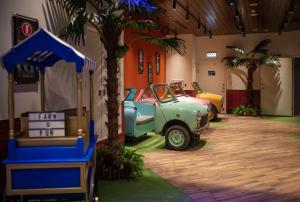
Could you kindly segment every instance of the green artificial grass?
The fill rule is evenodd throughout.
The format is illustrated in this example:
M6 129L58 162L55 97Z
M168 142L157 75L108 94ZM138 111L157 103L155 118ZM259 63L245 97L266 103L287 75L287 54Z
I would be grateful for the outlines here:
M300 141L300 134L297 135L291 137L294 139Z
M216 128L223 127L227 124L223 121L220 121L216 122L210 122L209 125L210 128Z
M126 148L130 149L131 150L135 150L140 154L151 152L159 151L167 149L165 143L165 138L164 136L153 133L148 133L148 135L136 141L130 142L126 142L125 144ZM189 148L193 149L196 149L201 148L208 145L207 141L204 140L200 138L200 141L198 142L194 145Z
M287 123L300 125L300 117L293 117L277 116L261 116L260 118L274 121L278 121Z
M99 200L102 202L148 202L152 201L163 202L190 202L194 201L185 194L175 187L171 185L150 170L145 168L143 177L132 180L110 181L98 181L99 193Z
M164 136L153 133L148 133L147 136L144 137L136 141L130 142L126 142L125 145L128 149L135 150L139 153L151 152L160 150L165 149L166 149Z

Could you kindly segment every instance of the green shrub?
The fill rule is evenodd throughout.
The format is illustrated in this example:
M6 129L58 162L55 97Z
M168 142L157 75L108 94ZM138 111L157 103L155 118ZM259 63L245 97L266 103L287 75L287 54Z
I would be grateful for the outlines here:
M253 106L249 105L247 106L243 105L241 105L237 107L232 110L232 113L240 116L259 116L261 114L261 110L259 106Z
M144 166L144 162L142 158L143 156L135 152L137 151L128 149L123 145L121 145L119 150L117 152L113 151L106 147L101 147L101 148L97 150L97 172L100 173L99 176L101 178L100 174L101 175L103 175L104 171L110 170L113 174L112 175L116 174L120 175L120 172L122 172L122 176L127 179L142 176L143 172L142 173ZM121 177L119 175L119 177L114 176L110 176L109 179L117 179Z

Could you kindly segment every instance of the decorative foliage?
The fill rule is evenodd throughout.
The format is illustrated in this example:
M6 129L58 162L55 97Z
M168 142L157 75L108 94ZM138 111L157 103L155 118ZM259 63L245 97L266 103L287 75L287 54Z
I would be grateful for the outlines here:
M115 153L110 149L106 147L101 147L101 148L97 150L97 169L98 177L103 179L112 180L117 179L117 177L112 175L117 173L119 174L119 178L124 178L128 179L137 177L142 176L143 172L142 173L144 166L144 162L142 158L142 155L137 153L136 150L132 150L128 149L123 145L121 145L119 149L119 153Z
M259 116L261 114L261 110L259 106L249 106L241 105L237 107L232 110L232 113L240 116Z

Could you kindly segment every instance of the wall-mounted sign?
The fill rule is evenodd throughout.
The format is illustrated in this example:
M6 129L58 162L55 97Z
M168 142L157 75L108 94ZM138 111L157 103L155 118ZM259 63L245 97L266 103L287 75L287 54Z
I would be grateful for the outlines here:
M214 51L211 51L207 52L207 57L209 58L213 58L217 56L217 53Z
M153 71L152 62L148 62L148 82L149 84L153 83Z
M215 71L211 70L208 71L208 76L215 76Z
M28 117L29 123L29 137L54 137L65 136L65 116L63 112L36 112L32 113L29 113L29 119Z
M13 44L16 45L20 42L32 35L34 32L38 30L39 26L38 20L20 15L14 13L13 18ZM14 76L14 80L18 83L27 84L31 83L35 83L38 81L39 77L39 73L37 68L33 66L29 65L27 65L21 64L23 65L17 65L15 69Z
M138 72L139 74L143 74L144 68L144 53L143 49L139 48L138 51Z
M156 74L159 75L160 71L160 54L158 51L156 54Z

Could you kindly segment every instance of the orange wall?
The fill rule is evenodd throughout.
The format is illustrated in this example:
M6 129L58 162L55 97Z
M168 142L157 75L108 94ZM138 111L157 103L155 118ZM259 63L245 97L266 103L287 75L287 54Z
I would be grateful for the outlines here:
M159 47L140 40L139 40L129 45L129 50L126 54L124 60L124 87L127 88L133 87L142 88L149 86L148 81L148 62L152 61L153 77L153 83L162 83L166 82L166 55L164 51L162 51ZM141 48L144 50L144 69L143 74L138 74L138 49ZM125 34L124 37L125 43L129 42L136 35L130 30L125 30ZM158 76L156 73L156 56L155 56L157 52L160 52L160 72ZM155 36L163 37L162 33L156 32L152 34Z

